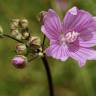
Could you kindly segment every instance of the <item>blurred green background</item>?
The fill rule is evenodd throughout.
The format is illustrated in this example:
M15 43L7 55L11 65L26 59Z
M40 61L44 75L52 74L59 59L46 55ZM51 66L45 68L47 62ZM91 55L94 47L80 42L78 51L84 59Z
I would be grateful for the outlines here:
M12 40L8 39L0 39L0 96L49 96L48 92L48 88L46 74L41 59L39 58L36 59L29 64L28 64L26 68L21 70L19 69L14 68L11 63L11 59L15 54L14 55L14 50L16 42ZM42 34L40 30L40 24L37 19L37 16L40 11L44 10L48 10L49 8L53 8L59 15L62 18L67 10L73 6L75 5L83 9L88 11L94 15L96 15L96 0L62 0L62 3L61 0L13 0L0 0L0 24L4 29L5 34L10 32L10 20L14 18L27 18L29 21L29 28L33 35L41 36L42 39ZM88 61L87 63L83 68L79 68L79 65L74 60L70 59L65 62L58 61L48 57L49 66L50 66L54 84L55 96L96 96L96 73L96 61ZM64 4L62 8L60 4ZM57 2L60 1L59 3Z

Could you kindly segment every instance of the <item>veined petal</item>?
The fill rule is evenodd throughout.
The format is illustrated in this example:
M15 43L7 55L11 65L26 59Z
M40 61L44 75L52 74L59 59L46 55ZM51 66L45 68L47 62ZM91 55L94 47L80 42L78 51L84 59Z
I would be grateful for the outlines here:
M80 36L79 41L81 46L86 47L91 47L96 45L96 20L94 20L95 16L93 19L93 20L88 26L80 31L80 35L79 38Z
M88 60L96 60L96 50L95 50L91 48L82 48L82 52L81 50L82 54L86 54L84 55L86 56Z
M82 41L88 41L92 39L92 37L93 39L95 34L96 36L96 19L95 21L92 17L93 20L89 23L91 24L87 24L89 25L85 27L86 28L81 29L79 33L80 33L80 38L84 40Z
M56 37L58 40L58 35L57 35L50 30L51 29L46 29L44 25L41 26L41 31L45 34L47 38L51 40L52 38L52 40L56 40Z
M43 20L44 25L42 26L41 31L50 39L56 39L56 41L61 31L61 22L59 18L56 14L55 11L54 11L51 9L49 9L47 13L46 11L46 15L45 13Z
M90 14L86 11L80 10L76 8L78 7L74 7L72 8L67 12L63 21L63 31L65 32L71 29L72 30L74 30L78 32L83 29L91 23L93 19L91 15L92 14Z
M81 47L78 51L74 52L70 52L70 57L76 60L77 62L78 60L78 64L79 63L81 67L85 65L87 59L88 60L96 60L96 51L92 49L86 48Z
M63 22L63 30L65 33L68 29L72 29L70 27L73 22L76 18L77 16L76 15L78 14L73 15L75 14L71 14L74 12L75 13L77 13L77 9L78 11L77 7L74 7L68 11L65 16ZM73 12L71 12L71 11L72 11Z
M78 39L73 42L66 45L68 45L68 50L72 52L74 52L80 49L78 48L80 47L79 44L79 40Z
M67 60L69 56L68 55L68 51L67 47L56 45L58 44L53 44L55 45L51 45L49 48L48 47L45 51L48 57L49 56L50 56L56 59L58 59L62 61L63 61Z
M84 66L86 62L86 58L83 58L82 54L79 53L81 52L76 51L78 52L73 53L73 52L70 53L70 57L77 61L82 68L83 64Z
M80 46L85 47L91 47L96 46L96 33L95 32L91 33L94 35L88 40L80 39L79 37L79 42ZM85 37L86 39L86 34ZM90 35L90 32L89 33Z
M83 29L80 33L80 38L84 41L90 41L93 37L92 30L88 28L87 29Z

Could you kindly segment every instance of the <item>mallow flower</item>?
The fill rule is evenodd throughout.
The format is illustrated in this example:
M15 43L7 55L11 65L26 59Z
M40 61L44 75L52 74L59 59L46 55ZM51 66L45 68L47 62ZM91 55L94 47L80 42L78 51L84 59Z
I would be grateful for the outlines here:
M62 61L65 61L70 57L74 59L82 66L86 63L86 60L96 60L96 49L95 51L92 47L96 45L96 18L92 16L89 12L82 10L81 10L74 6L70 9L69 9L64 18L62 22L61 21L59 17L54 10L50 9L46 12L43 15L43 25L41 26L41 30L50 41L50 46L44 50L47 56L50 56L56 59L58 59Z

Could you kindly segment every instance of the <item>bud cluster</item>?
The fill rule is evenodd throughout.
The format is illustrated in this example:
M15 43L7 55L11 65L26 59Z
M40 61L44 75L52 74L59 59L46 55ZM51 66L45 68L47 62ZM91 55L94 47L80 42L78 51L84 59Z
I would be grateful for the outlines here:
M12 19L11 26L10 24L11 31L11 35L17 39L21 40L25 40L29 38L30 36L30 34L28 28L28 20L26 19Z
M5 37L9 38L13 40L15 40L19 43L16 43L16 45L15 50L16 54L13 58L12 60L12 64L17 68L24 68L28 62L32 60L34 57L40 56L44 55L43 54L40 38L37 36L32 36L30 32L29 33L29 29L28 27L29 23L27 19L12 19L11 22L10 26L11 34L7 34L3 33L3 30L1 26L0 27L0 37Z
M30 59L31 59L39 55L41 55L41 51L42 51L41 49L40 38L36 36L31 36L31 34L29 32L28 25L28 21L25 19L13 19L11 23L11 27L10 25L11 31L11 36L17 39L18 40L22 41L24 43L20 43L20 42L16 44L15 53L16 51L16 56L14 56L12 60L12 64L17 68L24 68Z

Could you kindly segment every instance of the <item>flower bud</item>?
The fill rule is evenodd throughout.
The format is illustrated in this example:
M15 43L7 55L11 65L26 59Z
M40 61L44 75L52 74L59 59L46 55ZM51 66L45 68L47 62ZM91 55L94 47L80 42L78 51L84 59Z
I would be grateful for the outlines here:
M24 19L20 20L20 26L23 28L27 28L28 26L28 20L27 19Z
M37 17L38 21L43 25L43 21L44 15L48 12L45 11L41 11Z
M27 63L27 58L26 57L21 55L19 55L15 56L12 60L12 64L17 68L21 68L20 69L25 67Z
M15 38L21 40L22 36L21 32L20 34L17 28L16 30L12 30L11 35Z
M19 22L21 20L17 19L12 19L11 25L11 29L15 29L18 28Z
M25 55L27 53L27 49L25 44L18 43L16 46L16 50L17 54L21 55Z
M12 36L15 37L17 36L19 32L18 29L14 29L16 30L12 30L11 33Z
M22 38L22 34L20 33L18 33L16 37L16 39L21 40Z
M29 39L30 35L30 33L26 31L27 32L23 32L22 35L22 39L27 40L25 39Z
M32 45L36 45L40 46L40 38L36 36L31 36L28 42L29 47L30 46Z

